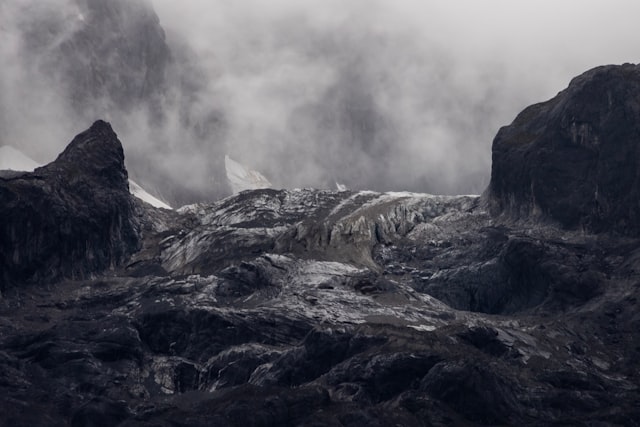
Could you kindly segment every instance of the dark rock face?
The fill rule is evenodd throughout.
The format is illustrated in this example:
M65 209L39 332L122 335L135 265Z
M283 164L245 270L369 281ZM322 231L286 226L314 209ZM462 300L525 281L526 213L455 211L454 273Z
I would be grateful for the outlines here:
M494 212L518 218L542 218L554 221L566 228L582 228L596 232L613 231L636 236L640 233L640 205L637 201L640 195L640 78L640 66L626 64L621 66L606 66L593 69L572 80L568 88L549 101L531 106L518 115L512 124L500 130L494 140L492 175L489 191L490 202Z
M49 283L64 277L81 279L121 263L139 248L139 234L134 214L134 206L130 196L122 146L108 123L97 121L90 129L78 135L55 161L33 172L0 179L0 217L4 218L0 226L0 267L1 291L12 285L24 282Z
M639 415L638 366L638 243L550 228L524 230L495 223L476 197L444 197L404 193L390 193L263 190L243 193L211 205L192 206L173 213L145 207L143 248L124 266L106 275L82 281L60 280L53 289L27 287L24 294L5 297L0 308L0 401L7 425L233 426L240 424L266 426L296 425L405 426L476 425L574 425L586 420L622 426Z

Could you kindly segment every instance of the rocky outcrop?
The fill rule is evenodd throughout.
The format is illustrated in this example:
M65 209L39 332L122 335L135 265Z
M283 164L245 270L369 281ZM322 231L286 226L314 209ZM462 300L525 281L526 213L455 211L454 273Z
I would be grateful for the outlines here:
M3 220L0 226L0 276L3 291L15 284L30 283L50 283L64 277L79 279L88 277L105 269L117 266L139 248L139 234L134 212L134 206L128 187L128 176L124 164L124 155L121 143L108 123L98 120L86 131L78 135L55 161L30 173L13 174L8 178L0 178L0 216Z
M499 130L493 144L493 162L489 198L493 212L515 218L529 218L549 220L569 229L583 229L596 232L612 231L635 236L640 234L640 154L640 65L625 64L621 66L606 66L595 68L573 79L568 88L550 100L527 108L517 116L513 123Z

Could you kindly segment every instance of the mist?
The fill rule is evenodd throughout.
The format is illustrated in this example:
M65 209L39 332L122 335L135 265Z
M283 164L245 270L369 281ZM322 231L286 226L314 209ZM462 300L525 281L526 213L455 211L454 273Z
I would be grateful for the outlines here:
M147 23L151 9L147 1L44 0L4 0L0 2L0 144L14 145L39 161L51 161L71 138L97 118L110 120L124 144L130 174L157 193L178 203L221 197L227 193L222 160L225 154L264 174L278 188L314 187L335 188L336 181L352 189L401 190L450 194L481 193L489 181L492 137L527 105L548 99L567 86L572 77L601 64L637 62L635 17L639 16L640 5L633 1L541 1L515 2L504 0L442 2L409 0L313 0L233 1L218 0L152 1L161 30ZM117 20L104 25L109 37L81 33L97 3L118 6ZM134 44L130 54L108 53L147 38L158 41L153 46L139 45L146 55L138 55ZM79 71L88 62L108 68L96 78L86 79ZM81 40L94 40L89 47L101 53L88 59ZM98 23L110 11L101 9L91 22ZM30 29L41 28L44 21L51 28L43 35ZM119 44L118 31L123 31L129 43Z

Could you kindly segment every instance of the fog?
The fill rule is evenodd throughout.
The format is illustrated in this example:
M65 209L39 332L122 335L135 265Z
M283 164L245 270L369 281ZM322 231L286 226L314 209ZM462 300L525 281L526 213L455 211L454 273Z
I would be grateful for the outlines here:
M509 123L525 106L548 99L567 86L571 78L598 65L638 61L636 18L640 13L638 1L524 1L310 0L152 0L171 58L171 67L160 61L164 47L158 44L153 62L129 63L136 55L117 56L118 81L112 85L105 83L114 73L101 73L101 79L85 81L77 75L72 83L107 87L104 92L80 97L63 76L70 75L69 66L83 67L82 57L60 66L59 56L67 51L55 48L75 34L74 49L85 18L78 13L97 4L95 0L29 0L27 9L20 0L0 0L0 108L1 144L14 145L40 161L50 160L77 133L99 117L111 120L125 147L131 174L170 199L169 182L181 182L195 193L177 202L225 195L221 171L224 154L263 173L278 188L310 187L333 188L337 181L352 189L405 190L439 193L480 193L489 182L492 138L500 127ZM147 67L144 108L128 101L133 87L116 96L139 67ZM133 20L131 26L110 23L110 31L127 30L127 37L145 37L156 30L138 30L139 21ZM46 35L30 36L26 28L43 21L58 22ZM121 0L109 1L124 8L123 20L140 12ZM148 77L149 71L162 68L162 75Z

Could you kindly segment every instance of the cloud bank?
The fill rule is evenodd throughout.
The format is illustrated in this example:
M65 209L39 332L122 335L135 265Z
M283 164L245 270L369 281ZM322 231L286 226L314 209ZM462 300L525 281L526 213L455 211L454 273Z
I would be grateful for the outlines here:
M119 114L113 105L85 107L92 114L107 114L123 140L131 169L136 178L162 190L170 181L181 181L196 192L191 198L223 196L225 187L220 183L224 154L262 172L277 187L332 187L336 181L354 189L405 190L439 193L479 193L489 182L492 139L500 126L508 124L524 106L547 99L566 86L572 77L599 64L637 62L638 52L634 44L639 4L633 1L484 1L282 0L265 1L187 0L183 1L153 0L171 57L155 84L162 88L150 91L144 106L126 106L127 114ZM47 0L30 9L26 19L10 19L19 0L6 1L0 5L1 57L6 65L1 73L0 124L3 130L2 142L22 147L31 155L52 156L64 141L86 125L84 115L68 114L72 107L60 108L60 99L69 99L69 88L52 84L36 61L25 61L25 51L38 48L24 43L25 28L56 13L56 22L73 22L82 27L77 11L94 0ZM50 48L81 30L68 23L44 44ZM137 16L133 10L125 9L124 17ZM153 62L144 69L159 69Z

